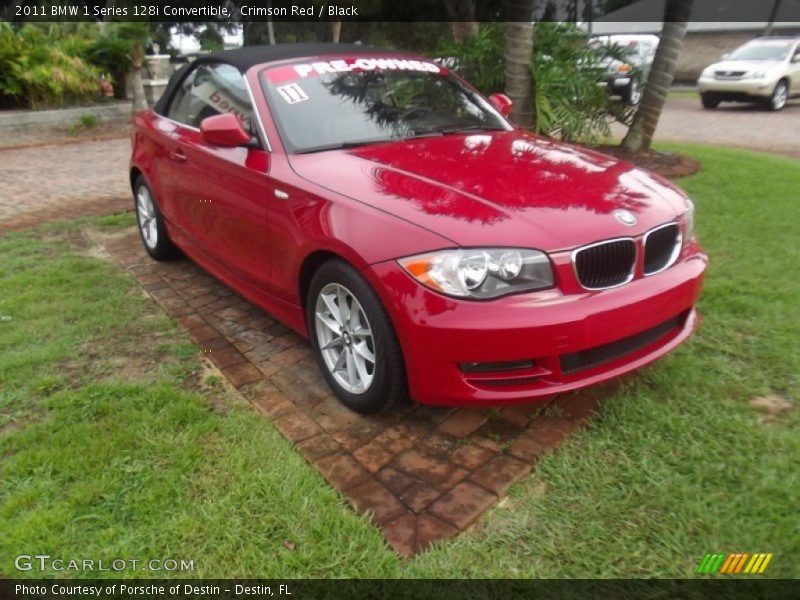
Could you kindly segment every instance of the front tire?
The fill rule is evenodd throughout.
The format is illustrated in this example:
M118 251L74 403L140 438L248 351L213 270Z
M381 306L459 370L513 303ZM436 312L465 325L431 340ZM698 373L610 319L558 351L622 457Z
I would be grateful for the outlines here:
M625 89L623 95L623 99L626 104L633 107L638 105L641 100L642 94L638 79L634 76L628 85Z
M170 240L164 223L164 219L153 193L143 176L139 175L134 184L134 200L140 236L146 250L151 257L160 262L174 257L178 254L178 250Z
M788 96L789 88L786 80L781 80L777 83L768 103L768 108L772 111L779 111L784 108L788 100Z
M701 101L704 108L709 109L715 109L720 105L720 100L715 96L711 94L706 93L701 95Z
M319 366L328 384L339 399L350 409L363 414L372 414L386 411L404 401L407 397L405 372L401 349L392 325L384 308L376 294L365 279L352 267L344 261L333 259L322 264L312 278L307 297L307 324L312 347Z

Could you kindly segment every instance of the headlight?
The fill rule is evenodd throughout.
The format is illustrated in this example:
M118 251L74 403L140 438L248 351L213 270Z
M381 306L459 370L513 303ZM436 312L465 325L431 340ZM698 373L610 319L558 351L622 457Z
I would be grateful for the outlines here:
M756 71L748 73L748 78L751 79L764 79L766 76L766 72L762 71Z
M422 284L436 291L453 296L476 299L490 299L513 293L552 287L554 283L553 272L547 255L537 250L508 248L478 248L445 250L401 259L397 262L413 277Z
M686 209L683 215L683 241L684 245L688 244L694 236L694 204L691 199L686 198Z
M631 71L631 65L625 63L621 63L617 68L617 72L622 74L627 73Z

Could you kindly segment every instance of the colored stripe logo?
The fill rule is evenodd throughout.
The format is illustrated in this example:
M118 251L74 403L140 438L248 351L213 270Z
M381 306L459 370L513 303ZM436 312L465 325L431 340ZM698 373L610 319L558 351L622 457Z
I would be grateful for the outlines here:
M773 553L756 553L752 554L746 553L733 553L729 554L721 553L710 553L706 554L697 568L696 573L701 574L762 574L773 557Z

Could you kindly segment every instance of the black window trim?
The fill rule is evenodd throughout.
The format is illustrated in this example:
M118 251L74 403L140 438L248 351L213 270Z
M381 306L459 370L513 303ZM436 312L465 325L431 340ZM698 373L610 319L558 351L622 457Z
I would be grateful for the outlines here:
M203 61L199 62L195 61L186 70L175 83L170 96L166 101L164 105L163 113L159 112L153 108L154 112L163 118L182 127L199 132L200 128L188 124L172 118L168 116L173 102L179 90L188 77L192 75L201 65L210 66L224 64L235 68L241 75L251 103L252 112L256 122L256 126L255 137L257 141L257 147L268 152L273 152L256 105L255 98L248 80L245 74L240 71L236 66L224 61L207 62Z

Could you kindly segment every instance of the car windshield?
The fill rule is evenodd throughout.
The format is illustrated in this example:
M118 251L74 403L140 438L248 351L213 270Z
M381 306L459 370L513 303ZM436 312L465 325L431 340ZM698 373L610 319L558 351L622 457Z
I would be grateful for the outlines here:
M631 40L623 38L615 38L595 38L590 41L590 47L599 50L606 48L616 48L621 56L636 56L639 52L639 43L635 40Z
M781 41L775 41L773 42L761 42L746 44L730 54L727 60L756 60L779 61L787 57L792 45L791 42Z
M464 131L485 130L506 130L511 128L484 100L432 62L364 57L360 58L293 64L266 69L262 74L261 82L285 145L290 152L303 153L419 137L438 136Z

